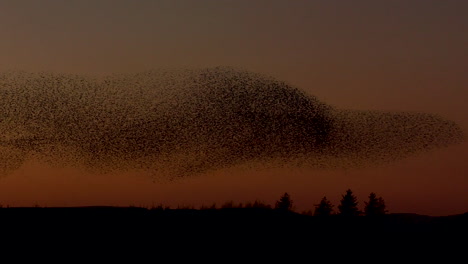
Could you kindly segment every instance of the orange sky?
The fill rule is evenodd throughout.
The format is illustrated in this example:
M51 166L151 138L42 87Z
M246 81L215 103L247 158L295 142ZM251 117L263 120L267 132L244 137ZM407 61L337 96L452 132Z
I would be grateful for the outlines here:
M341 108L429 112L453 120L468 132L468 76L465 71L468 67L468 5L467 1L399 0L384 2L366 1L75 1L9 1L0 3L0 70L17 69L31 71L70 72L84 74L105 74L117 72L133 72L166 66L232 66L269 74L296 86L328 103ZM27 206L37 204L45 206L67 205L148 205L161 203L173 206L182 205L220 204L228 200L243 202L257 199L273 204L284 191L290 193L298 211L310 209L325 195L336 205L347 188L355 190L361 205L372 190L385 199L391 212L411 212L434 215L454 214L468 211L468 142L459 145L424 153L389 165L356 170L247 170L234 168L171 183L155 183L143 175L90 175L73 168L50 168L32 161L13 174L0 179L0 204L14 206Z

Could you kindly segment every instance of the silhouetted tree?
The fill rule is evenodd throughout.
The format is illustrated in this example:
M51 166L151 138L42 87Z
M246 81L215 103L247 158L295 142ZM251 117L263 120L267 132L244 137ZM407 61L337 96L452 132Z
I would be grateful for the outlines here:
M321 199L320 203L315 205L315 210L314 215L317 216L329 216L332 214L334 205L332 205L330 201L325 196Z
M258 200L254 200L256 201L254 203L248 202L246 203L244 207L247 208L256 208L271 209L271 205L270 205Z
M346 216L357 216L361 213L360 212L357 207L358 202L351 189L348 189L345 195L342 195L342 198L338 207L339 211L339 215Z
M281 210L284 211L291 211L292 209L293 202L291 199L289 194L288 193L284 193L284 195L277 201L275 205L275 209Z
M236 207L234 206L234 202L232 201L228 201L226 202L222 205L221 206L222 209L232 208Z
M364 212L366 216L370 216L383 215L387 212L385 202L383 198L379 197L377 198L376 194L372 192L369 196L369 201L365 203L365 207Z

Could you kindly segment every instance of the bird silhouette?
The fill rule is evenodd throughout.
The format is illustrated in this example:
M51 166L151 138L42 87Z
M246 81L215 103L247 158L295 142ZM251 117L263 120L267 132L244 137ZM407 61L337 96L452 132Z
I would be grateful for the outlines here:
M154 175L187 176L241 164L251 164L320 167L332 168L369 165L398 160L420 152L461 142L465 135L456 123L436 115L427 113L363 111L346 110L333 107L296 87L266 75L228 67L213 67L197 69L161 69L132 74L118 74L102 77L97 77L52 73L4 72L0 74L0 173L5 175L18 168L29 158L35 158L50 164L68 164L102 172L136 169L153 171Z

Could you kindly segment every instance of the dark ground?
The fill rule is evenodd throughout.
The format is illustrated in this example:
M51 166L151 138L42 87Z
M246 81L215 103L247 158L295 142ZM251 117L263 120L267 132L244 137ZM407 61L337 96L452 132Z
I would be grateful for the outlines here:
M0 208L0 222L6 225L24 230L39 231L48 228L51 232L61 230L69 232L82 230L117 231L135 233L158 233L173 230L177 232L198 232L202 233L257 232L274 233L331 234L335 233L360 234L368 233L377 234L438 234L463 233L468 231L468 213L448 216L429 216L414 214L400 214L394 213L376 217L359 216L355 217L332 216L326 217L310 216L292 212L283 212L275 209L257 208L249 208L197 209L150 209L138 207L118 207L97 206L91 207L20 207Z
M100 256L102 262L114 261L135 263L162 260L169 262L193 261L200 262L208 259L223 263L233 260L249 263L255 260L266 262L278 262L281 255L288 264L317 259L335 263L340 259L355 262L367 259L374 263L380 263L390 259L397 261L408 256L412 256L412 262L420 263L422 257L432 261L434 255L441 256L445 263L453 263L448 258L457 259L466 254L468 227L468 213L450 216L435 217L412 214L391 214L374 218L361 216L348 218L339 216L319 217L262 208L195 209L150 209L135 207L83 207L49 208L0 208L0 240L2 247L2 253L14 254L16 260L35 258L40 255L42 259L57 258L67 263L73 259L84 258L84 262L91 262L96 254Z

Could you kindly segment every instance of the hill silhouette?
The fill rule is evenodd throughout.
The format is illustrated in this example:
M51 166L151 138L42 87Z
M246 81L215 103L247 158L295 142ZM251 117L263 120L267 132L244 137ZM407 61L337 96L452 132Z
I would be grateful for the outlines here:
M294 234L298 232L305 235L320 234L372 234L376 235L395 234L407 235L428 234L448 234L455 233L462 234L468 232L468 212L463 214L444 216L432 216L403 213L393 213L375 217L359 216L347 217L336 215L326 217L305 215L296 212L267 208L230 208L208 209L151 209L139 207L90 206L86 207L13 207L0 209L0 221L5 225L35 232L77 232L94 230L101 232L135 232L149 235L170 230L177 232L197 232L209 234L223 233L228 234L239 232L273 234L278 232Z

